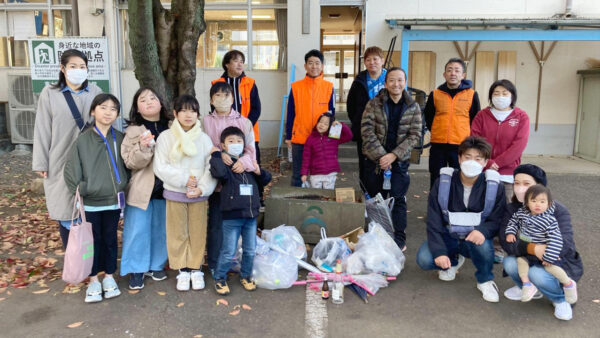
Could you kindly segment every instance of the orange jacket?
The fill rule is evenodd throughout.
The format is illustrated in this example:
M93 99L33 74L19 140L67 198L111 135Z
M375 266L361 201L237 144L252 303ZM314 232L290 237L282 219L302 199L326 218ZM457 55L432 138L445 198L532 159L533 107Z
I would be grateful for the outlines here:
M453 98L445 91L438 89L434 90L433 94L435 110L435 115L432 126L431 133L431 143L439 143L460 144L464 139L470 135L470 118L469 113L472 103L475 91L470 88L459 92Z
M255 80L246 76L242 76L240 80L239 87L239 91L241 98L241 106L242 108L240 114L244 117L248 118L251 108L251 91L255 83ZM254 138L255 142L259 142L259 125L258 121L253 125ZM217 82L225 82L225 77L221 77L212 81L210 85L213 85Z
M306 75L304 79L292 83L291 88L291 93L293 97L293 122L291 139L292 143L299 144L304 144L306 140L311 133L321 114L330 111L330 101L332 100L333 88L333 83L323 80L322 74L314 79ZM290 116L290 107L288 107L288 120Z

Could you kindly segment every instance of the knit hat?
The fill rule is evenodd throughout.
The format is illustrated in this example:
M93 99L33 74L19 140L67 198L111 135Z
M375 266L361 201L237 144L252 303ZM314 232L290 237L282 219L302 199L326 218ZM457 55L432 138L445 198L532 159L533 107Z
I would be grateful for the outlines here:
M541 184L545 186L547 185L547 179L545 171L539 167L535 165L531 164L522 164L517 167L514 171L512 176L516 176L518 174L526 174L532 176L536 182L536 183Z

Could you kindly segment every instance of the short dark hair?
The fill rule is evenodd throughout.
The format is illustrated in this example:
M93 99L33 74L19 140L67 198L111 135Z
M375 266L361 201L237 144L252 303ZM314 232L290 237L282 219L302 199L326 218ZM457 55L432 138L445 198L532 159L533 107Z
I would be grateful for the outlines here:
M464 139L460 144L458 148L458 156L460 156L470 149L475 149L481 153L481 154L486 160L490 158L491 152L492 147L484 138L476 136L469 136Z
M492 104L492 97L493 93L496 88L496 87L501 86L507 89L511 94L511 102L510 107L514 109L517 99L517 92L516 88L512 82L506 79L502 79L496 81L491 85L488 96L489 103Z
M222 81L218 81L211 86L209 94L209 97L212 98L214 94L221 92L226 93L233 94L233 90L231 86L226 82Z
M389 69L388 68L385 78L385 80L383 81L387 82L388 77L391 72L396 71L400 71L404 74L405 80L407 79L407 75L405 70L399 67L393 67Z
M525 191L524 201L524 205L529 211L529 207L527 205L528 201L542 194L546 194L548 201L548 203L549 207L553 202L552 196L549 188L541 184L537 184L528 188L526 192Z
M462 66L463 72L464 74L466 71L466 65L464 61L462 59L458 58L452 58L448 60L444 67L444 71L445 71L447 66L452 63L458 63Z
M328 131L330 127L331 128L332 123L336 120L335 119L334 115L330 112L325 112L320 115L314 127L316 129L317 124L318 124L323 117L327 117L329 118L329 122Z
M117 111L117 116L119 115L120 111L120 103L118 99L113 95L108 93L100 93L93 99L90 108L90 114L96 107L109 100L113 102L116 107Z
M237 127L233 126L232 126L225 128L222 132L220 136L220 141L221 143L225 143L226 138L233 135L241 137L244 142L244 147L245 145L245 136L242 130Z
M141 94L146 91L150 91L155 95L158 100L161 107L160 112L160 120L167 121L171 119L168 111L165 106L161 96L153 89L147 86L143 86L138 89L134 95L132 105L129 114L129 120L126 121L130 125L142 125L144 120L140 112L139 111L137 102Z
M83 59L87 68L88 64L88 59L86 55L82 52L76 49L70 49L63 52L61 56L60 62L63 67L66 67L71 57L78 57ZM67 84L66 83L65 74L59 70L59 78L58 82L52 85L51 87L60 89L64 88ZM79 88L84 88L88 86L88 80L86 79Z
M304 57L305 63L307 63L309 58L312 57L318 57L322 64L324 61L324 57L321 51L320 51L316 49L313 49L306 53Z
M194 111L199 115L199 104L197 100L194 96L187 94L183 94L176 98L173 104L175 112L179 112L184 109L190 109Z
M222 62L222 66L225 72L227 72L227 68L226 65L230 63L232 59L241 58L243 63L245 63L245 57L243 53L241 51L237 50L231 50L226 53L223 58Z

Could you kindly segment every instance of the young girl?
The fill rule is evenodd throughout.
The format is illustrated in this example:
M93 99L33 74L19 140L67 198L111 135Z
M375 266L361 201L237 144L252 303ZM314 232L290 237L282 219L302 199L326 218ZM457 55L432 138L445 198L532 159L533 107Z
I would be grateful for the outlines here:
M117 264L117 226L120 216L120 210L124 203L124 191L127 185L128 175L122 159L120 150L124 135L111 126L118 116L120 109L120 104L116 97L110 94L98 94L91 103L90 115L95 119L94 125L83 132L77 139L71 150L64 169L64 179L69 189L74 193L78 188L83 200L86 219L92 224L94 243L94 252L93 265L86 294L85 302L100 302L103 298L103 290L105 298L112 298L120 295L120 291L113 277ZM101 286L97 274L103 270L106 274Z
M238 173L247 172L253 172L255 168L253 163L255 160L254 136L251 121L232 108L233 98L233 92L232 88L228 83L222 82L217 82L210 88L210 102L214 109L210 114L204 116L203 121L204 129L211 139L214 146L222 150L221 147L220 136L223 130L232 126L240 128L245 136L245 142L244 153L239 159L234 166L234 172ZM213 272L216 268L222 241L222 223L220 203L220 187L209 197L209 218L207 246L207 260L210 271ZM233 162L230 156L223 152L222 158L226 165L231 165Z
M130 113L130 120L121 149L125 165L133 172L127 188L127 203L124 215L124 222L122 252L120 271L121 277L130 273L129 289L142 289L144 285L145 274L156 281L167 279L166 273L163 269L167 259L166 236L166 204L163 195L163 183L159 178L155 177L152 164L155 140L164 131L168 129L169 118L166 109L157 93L152 88L142 87L135 93Z
M166 230L168 258L170 267L179 270L177 278L177 291L187 291L190 287L190 279L194 290L204 289L205 283L201 270L206 242L207 215L208 199L215 188L217 183L210 173L210 156L213 145L209 136L202 132L198 119L199 115L199 103L192 95L182 95L175 100L174 105L175 120L169 129L161 134L157 140L153 166L155 175L163 181L164 189L163 195L166 200Z
M311 188L334 189L337 174L340 170L338 159L338 150L339 144L349 142L353 136L351 129L343 123L336 121L331 113L327 112L322 114L319 118L311 134L307 139L304 147L301 174L301 178L302 182L306 182L310 174L310 184ZM339 139L329 137L330 128L339 124L342 126L341 134Z
M525 194L523 207L518 210L511 218L506 229L506 241L513 244L516 240L516 235L525 242L547 245L542 262L546 271L556 277L563 286L566 301L570 304L574 304L577 300L577 293L576 284L559 265L559 256L563 246L563 241L557 220L554 216L555 206L549 189L540 183L529 188ZM538 290L530 281L528 276L529 268L529 260L524 257L517 257L518 273L523 284L521 301L526 302L530 301ZM535 259L536 264L540 261Z

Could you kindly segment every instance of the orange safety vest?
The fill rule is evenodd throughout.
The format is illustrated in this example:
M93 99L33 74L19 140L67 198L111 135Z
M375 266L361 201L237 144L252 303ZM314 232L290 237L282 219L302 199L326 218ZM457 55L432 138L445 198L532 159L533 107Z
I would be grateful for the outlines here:
M291 88L295 106L295 117L292 132L291 142L297 144L304 144L311 133L321 114L329 111L329 103L331 99L333 91L333 83L323 80L322 74L316 78L312 78L308 76L301 80L292 83Z
M241 98L241 106L242 108L240 114L248 119L248 117L251 107L250 93L255 83L255 80L246 76L241 78L239 85L239 91ZM253 125L254 137L255 142L259 142L259 125L258 121ZM221 77L217 79L212 81L210 85L214 85L217 82L225 82L225 78Z
M435 114L432 126L430 143L439 143L460 144L464 139L470 135L470 118L469 113L475 91L471 88L460 91L453 98L447 92L437 89L433 91L434 98Z

